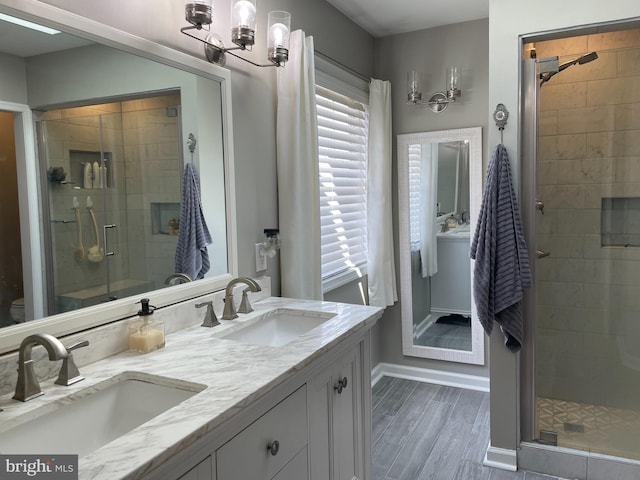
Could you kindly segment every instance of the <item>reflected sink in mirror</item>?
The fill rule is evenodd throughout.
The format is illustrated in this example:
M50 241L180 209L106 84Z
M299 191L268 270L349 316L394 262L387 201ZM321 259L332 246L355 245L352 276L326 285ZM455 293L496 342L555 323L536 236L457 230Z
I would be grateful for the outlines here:
M221 338L252 344L278 347L286 344L305 334L335 316L335 313L288 309L281 308L266 313L250 320L244 325L234 330L230 333L221 335Z
M85 455L94 451L193 396L207 387L203 385L184 382L162 377L152 376L136 372L126 372L90 388L78 392L71 397L65 397L70 402L63 405L57 403L48 405L24 415L24 420L16 419L17 425L6 431L0 432L0 454L37 454L48 453Z

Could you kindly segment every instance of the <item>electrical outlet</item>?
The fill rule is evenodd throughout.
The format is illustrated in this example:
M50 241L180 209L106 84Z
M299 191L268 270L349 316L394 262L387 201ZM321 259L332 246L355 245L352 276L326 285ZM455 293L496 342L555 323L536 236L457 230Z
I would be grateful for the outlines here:
M256 266L256 272L260 272L266 270L267 268L267 260L266 255L262 254L261 251L262 244L261 243L257 243L256 245L255 243Z

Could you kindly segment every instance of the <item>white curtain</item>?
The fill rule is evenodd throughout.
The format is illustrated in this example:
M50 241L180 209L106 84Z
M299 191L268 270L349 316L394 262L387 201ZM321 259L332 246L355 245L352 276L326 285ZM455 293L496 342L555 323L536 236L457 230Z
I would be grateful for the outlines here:
M397 300L392 217L392 176L391 163L392 153L391 112L391 82L372 79L370 86L369 111L368 164L367 213L368 243L368 256L367 265L369 292L369 304L384 307L394 304Z
M321 249L317 131L317 121L315 101L315 75L313 37L305 37L304 31L296 30L290 34L289 58L285 68L277 69L278 94L277 117L277 159L279 202L279 227L282 244L280 253L281 269L281 294L286 297L322 300Z
M437 274L437 226L436 221L437 213L437 191L438 169L438 144L423 145L422 151L420 188L421 192L420 198L422 199L420 217L421 221L420 244L420 252L422 271L422 275L424 278Z

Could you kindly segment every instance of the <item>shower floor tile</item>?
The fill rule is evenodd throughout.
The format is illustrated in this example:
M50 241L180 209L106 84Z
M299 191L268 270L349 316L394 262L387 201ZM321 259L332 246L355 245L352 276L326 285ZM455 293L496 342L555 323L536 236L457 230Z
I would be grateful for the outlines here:
M538 431L545 430L556 432L558 436L558 446L583 450L593 452L636 459L640 459L640 411L624 409L538 397L537 404Z

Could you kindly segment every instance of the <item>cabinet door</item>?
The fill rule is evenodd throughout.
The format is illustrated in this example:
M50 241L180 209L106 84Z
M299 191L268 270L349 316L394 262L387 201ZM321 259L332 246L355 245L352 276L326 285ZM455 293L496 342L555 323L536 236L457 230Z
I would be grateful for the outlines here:
M308 431L307 426L307 410L306 389L304 385L263 415L216 451L216 467L219 480L270 480L288 464L307 444ZM307 479L306 474L298 479Z
M351 480L355 477L360 479L360 472L362 441L360 433L360 427L361 419L359 414L360 410L358 406L360 377L359 372L359 356L357 352L353 352L340 364L336 366L333 378L333 417L332 421L333 429L334 479L339 480Z
M311 380L308 384L309 424L309 450L310 476L311 480L351 480L361 478L362 472L362 416L359 404L361 397L360 357L358 347L342 357L324 373Z
M273 480L299 480L306 479L308 474L308 460L307 449L306 447L298 453L278 474L271 479Z
M209 456L185 474L181 476L178 480L216 480L215 475L215 470L212 466L212 458L213 457Z

